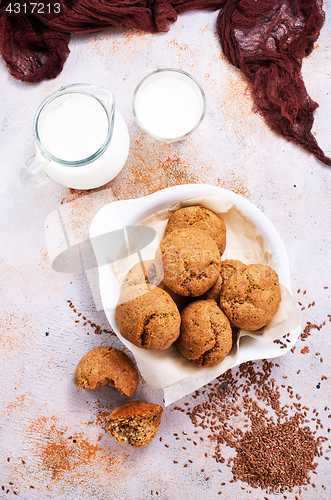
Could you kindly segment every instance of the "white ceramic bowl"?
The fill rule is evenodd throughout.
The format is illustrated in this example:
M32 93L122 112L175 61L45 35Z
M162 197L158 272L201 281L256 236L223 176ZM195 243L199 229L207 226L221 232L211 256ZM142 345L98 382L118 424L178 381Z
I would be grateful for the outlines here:
M222 196L242 210L255 224L274 257L272 266L278 274L280 282L290 293L290 270L285 248L278 233L272 224L262 212L249 201L231 191L208 185L179 185L159 191L148 196L136 199L113 202L103 207L95 216L90 227L90 235L93 247L93 237L128 226L133 226L155 213L184 200L209 196ZM248 336L241 338L239 354L234 364L230 368L246 361L277 357L286 353L295 343L300 333L300 324L290 332L282 332L285 334L289 333L287 345L287 349L281 349L279 344L272 341L264 341ZM143 351L147 350L137 348L123 339L120 334L115 317L115 310L119 295L119 286L111 265L101 265L99 269L99 279L100 293L104 310L110 324L119 337L135 354L136 350ZM156 381L153 388L162 387ZM145 357L150 353L144 353Z

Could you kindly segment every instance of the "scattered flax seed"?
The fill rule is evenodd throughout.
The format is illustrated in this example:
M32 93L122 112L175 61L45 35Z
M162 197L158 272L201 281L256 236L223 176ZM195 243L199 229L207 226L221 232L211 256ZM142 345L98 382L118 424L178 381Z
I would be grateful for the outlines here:
M309 347L307 346L303 348L303 350L302 348L300 352L303 354L305 354L309 353Z
M328 438L315 435L317 430L313 431L306 423L310 423L320 429L322 424L315 419L314 424L307 414L310 409L299 402L281 406L281 392L272 375L272 370L275 364L267 360L257 362L248 362L242 364L234 370L229 370L217 378L204 397L188 413L194 427L207 431L206 435L214 447L213 457L217 463L223 463L232 469L233 478L230 482L243 481L252 487L267 490L269 494L290 492L299 487L310 483L310 474L314 473L317 466L315 459L323 455L322 444ZM224 458L225 446L232 448L235 455L231 459ZM293 387L289 385L287 389L290 398L300 399L301 395L293 393ZM249 426L245 431L243 424Z
M240 478L251 485L260 487L276 493L276 488L289 489L307 482L307 470L312 470L317 466L313 462L318 453L318 448L312 433L310 429L300 427L300 418L296 416L281 424L270 424L246 433L237 449L238 453L234 460L233 471L234 477Z
M87 319L85 315L82 315L82 313L77 311L77 310L71 300L67 300L67 302L74 313L76 313L79 318L75 320L75 323L79 324L81 319L85 320L84 321L83 326L86 326L88 323L91 327L95 328L95 334L107 333L108 334L115 335L115 332L111 329L103 329L98 325L97 325L93 322L91 320ZM87 335L89 335L89 332L87 332Z

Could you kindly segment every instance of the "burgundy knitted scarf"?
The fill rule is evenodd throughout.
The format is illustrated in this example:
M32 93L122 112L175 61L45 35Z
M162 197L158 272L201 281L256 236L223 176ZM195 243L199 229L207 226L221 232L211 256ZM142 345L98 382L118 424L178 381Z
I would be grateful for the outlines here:
M289 140L301 145L316 156L323 163L331 166L331 158L326 157L311 132L314 111L319 105L308 96L301 74L302 58L310 54L324 22L324 13L322 9L322 0L49 0L41 4L23 0L0 0L0 50L11 75L22 81L33 82L54 78L61 72L69 51L70 33L82 33L95 32L113 27L138 29L153 33L167 31L180 13L195 9L218 10L217 30L224 54L231 63L242 70L251 85L256 110L262 114L271 128Z

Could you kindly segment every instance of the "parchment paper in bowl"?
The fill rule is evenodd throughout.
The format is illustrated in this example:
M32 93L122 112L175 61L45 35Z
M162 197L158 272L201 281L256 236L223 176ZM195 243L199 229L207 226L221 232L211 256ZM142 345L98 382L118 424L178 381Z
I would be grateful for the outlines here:
M233 199L233 193L228 198L226 190L220 190L220 194L187 199L156 212L140 221L140 225L154 228L156 232L154 240L139 253L134 253L123 259L110 263L107 270L99 268L101 296L106 314L118 337L132 351L142 376L150 387L156 389L163 388L166 406L206 384L229 369L244 361L280 356L284 353L274 341L291 332L293 335L289 342L295 342L300 326L297 306L290 294L287 260L284 248L280 248L281 240L270 241L269 233L270 227L266 231L269 241L264 238L254 222L239 206L242 197ZM163 236L167 221L172 213L182 207L192 205L201 205L212 210L223 218L227 228L227 246L221 260L230 258L240 260L246 264L257 263L270 265L278 274L281 286L281 302L277 313L268 325L255 333L240 330L231 351L224 361L215 367L198 367L183 357L174 345L163 351L148 350L136 347L121 336L114 315L117 301L127 272L137 262L154 258L156 250ZM118 285L116 292L105 285L105 274L110 272L114 284L114 277ZM270 222L261 214L263 223L271 226ZM98 220L98 227L102 226Z

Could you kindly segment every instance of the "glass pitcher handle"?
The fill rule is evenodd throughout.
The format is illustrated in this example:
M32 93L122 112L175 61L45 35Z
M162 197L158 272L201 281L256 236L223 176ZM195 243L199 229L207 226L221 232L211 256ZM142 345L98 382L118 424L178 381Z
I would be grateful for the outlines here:
M101 87L93 85L90 85L90 90L92 94L102 102L109 115L110 128L111 136L113 132L114 123L115 111L115 100L113 95L108 89Z
M35 154L34 156L30 158L20 170L20 181L23 186L32 188L41 186L45 184L51 180L43 170L43 169L49 162L49 160L40 158L40 155Z

